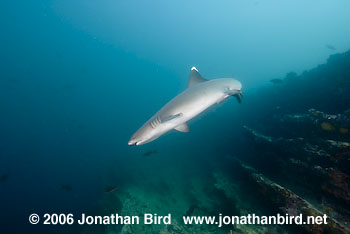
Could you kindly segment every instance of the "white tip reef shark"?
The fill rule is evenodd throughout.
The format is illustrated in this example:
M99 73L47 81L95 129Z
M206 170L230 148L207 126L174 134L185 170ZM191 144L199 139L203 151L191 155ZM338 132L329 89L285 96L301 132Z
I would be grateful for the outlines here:
M232 78L221 78L212 80L208 80L202 77L196 68L192 66L189 79L188 88L171 100L164 106L141 127L131 138L128 143L128 145L140 145L148 143L158 138L162 135L173 129L182 132L189 132L189 128L187 122L215 104L223 102L226 99L231 96L235 96L240 104L242 96L241 90L242 86L240 82Z

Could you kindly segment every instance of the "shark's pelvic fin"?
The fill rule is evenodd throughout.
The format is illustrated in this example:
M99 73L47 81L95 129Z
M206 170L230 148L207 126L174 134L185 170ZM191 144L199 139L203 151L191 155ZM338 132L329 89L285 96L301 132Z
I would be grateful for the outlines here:
M191 70L190 74L188 87L190 87L196 84L207 81L207 79L203 78L195 67L192 67Z
M182 113L178 113L178 114L167 116L163 118L161 118L161 122L163 123L171 120L181 116L184 115Z
M175 130L182 132L189 132L189 126L185 123L184 123L180 125L175 128Z

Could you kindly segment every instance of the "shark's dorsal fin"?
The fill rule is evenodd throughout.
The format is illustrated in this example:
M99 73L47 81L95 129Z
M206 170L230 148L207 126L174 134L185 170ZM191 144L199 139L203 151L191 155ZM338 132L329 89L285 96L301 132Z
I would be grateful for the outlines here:
M188 87L190 87L196 84L207 81L207 79L203 78L195 67L192 67L191 70L190 74Z
M182 132L189 132L189 126L185 123L184 123L180 125L175 128L175 130Z

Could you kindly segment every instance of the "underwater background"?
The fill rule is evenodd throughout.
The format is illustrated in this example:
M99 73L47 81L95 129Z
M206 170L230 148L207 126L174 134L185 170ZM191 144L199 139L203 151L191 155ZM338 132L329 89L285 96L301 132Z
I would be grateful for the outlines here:
M350 13L350 2L345 0L322 1L258 1L184 1L64 0L10 1L6 0L1 2L0 74L0 233L229 233L231 229L236 233L350 233ZM171 132L148 144L140 146L128 146L128 140L136 130L167 102L187 87L191 66L195 66L205 78L233 77L242 83L243 99L241 105L233 98L213 108L189 123L190 133ZM244 225L219 227L207 225L185 225L180 221L183 215L219 215L243 215L251 213L262 215L274 215L278 213L328 215L330 219L329 225L312 226ZM102 215L117 213L124 215L139 215L145 213L172 214L172 225L81 225L29 225L28 216L32 213L64 213Z

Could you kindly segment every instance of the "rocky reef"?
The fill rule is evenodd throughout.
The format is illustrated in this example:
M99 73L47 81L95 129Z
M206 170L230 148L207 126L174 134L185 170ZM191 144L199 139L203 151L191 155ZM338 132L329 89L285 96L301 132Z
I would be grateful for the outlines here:
M254 113L254 120L248 117L244 127L245 137L248 141L241 151L250 153L243 153L240 159L232 158L234 164L239 165L241 172L250 178L253 189L262 196L263 200L281 212L292 214L302 214L314 216L326 214L329 218L328 225L302 225L298 227L303 231L309 233L350 233L350 74L350 50L348 52L331 56L326 63L302 74L290 73L277 85L273 85L256 93L256 98L263 97L268 102Z
M290 126L293 129L309 129L310 135L309 136L303 131L303 137L295 138L272 137L264 135L246 126L244 127L248 136L256 148L257 152L262 152L260 156L264 157L266 153L269 160L274 161L274 165L278 165L279 169L272 173L268 171L262 166L258 166L260 171L265 172L288 186L302 192L319 207L330 216L341 221L333 221L338 224L343 222L344 226L348 225L350 214L349 210L350 204L350 179L349 175L350 161L350 144L347 140L348 136L344 133L342 141L333 139L323 138L331 135L325 134L321 134L322 130L328 132L328 128L325 129L321 126L324 121L329 121L331 125L340 128L348 128L349 110L343 114L331 115L311 109L306 114L296 115L287 115L279 119L282 123L287 123L284 127ZM265 180L262 175L254 175L255 179L260 181L260 186ZM300 128L289 124L290 122L297 123ZM277 190L269 187L272 191Z
M292 134L296 137L318 137L334 139L345 140L350 140L350 108L342 113L334 114L330 114L320 111L313 109L309 109L306 113L302 114L287 114L280 116L273 117L279 122L278 126L286 131L293 129Z

